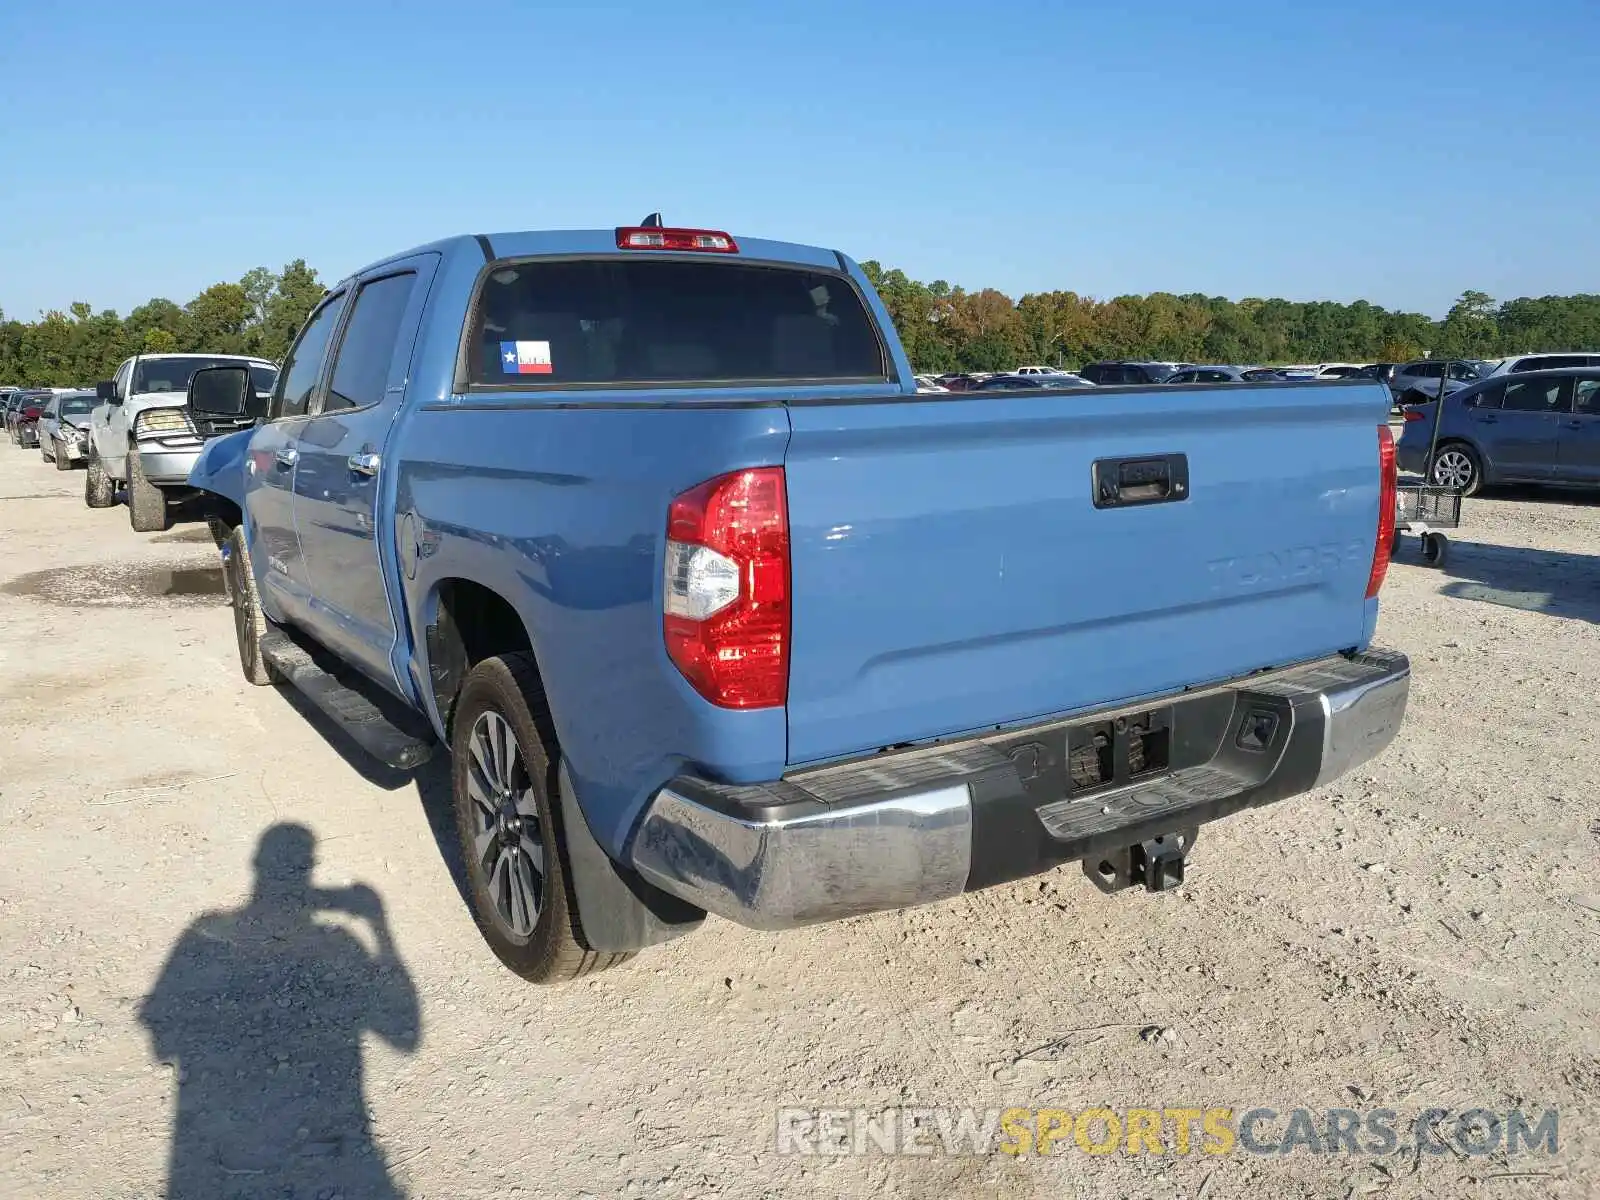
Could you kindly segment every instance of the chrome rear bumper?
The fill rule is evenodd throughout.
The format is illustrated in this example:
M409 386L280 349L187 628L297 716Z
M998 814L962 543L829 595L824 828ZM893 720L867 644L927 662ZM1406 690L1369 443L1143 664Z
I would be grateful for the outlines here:
M1399 653L1375 650L1353 657L1340 656L1165 699L1010 732L800 773L771 784L732 786L681 776L653 796L632 842L632 866L651 883L699 907L753 928L778 929L933 902L1101 854L1322 786L1384 750L1400 728L1409 692L1409 661ZM1072 796L1041 794L1040 761L1064 763L1070 731L1127 714L1167 712L1176 755L1173 770Z

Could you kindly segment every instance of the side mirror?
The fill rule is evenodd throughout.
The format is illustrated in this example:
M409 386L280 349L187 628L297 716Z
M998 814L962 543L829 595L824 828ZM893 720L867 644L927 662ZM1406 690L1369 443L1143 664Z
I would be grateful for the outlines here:
M265 414L266 402L254 389L248 368L241 366L216 366L195 371L188 387L187 404L191 412L202 416L258 419Z
M96 396L99 401L114 404L121 403L116 394L116 386L114 381L100 381L95 385Z

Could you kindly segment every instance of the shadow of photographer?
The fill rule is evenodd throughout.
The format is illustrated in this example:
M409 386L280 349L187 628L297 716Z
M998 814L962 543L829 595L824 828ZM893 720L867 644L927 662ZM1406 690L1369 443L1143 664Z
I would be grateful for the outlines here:
M417 993L392 943L380 897L364 883L333 890L312 885L316 838L303 825L279 824L264 832L255 855L255 889L243 908L203 914L184 932L139 1011L158 1058L177 1067L177 1098L168 1167L168 1200L320 1200L401 1197L381 1149L374 1140L364 1095L361 1040L368 1031L407 1052L421 1040ZM371 948L345 925L364 926L374 943Z

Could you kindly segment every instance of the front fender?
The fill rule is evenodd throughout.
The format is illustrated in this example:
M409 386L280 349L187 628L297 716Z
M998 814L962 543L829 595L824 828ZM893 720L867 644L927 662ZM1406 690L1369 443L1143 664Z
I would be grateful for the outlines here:
M252 428L208 440L202 448L188 478L189 486L221 497L229 501L243 513L248 458L246 453L251 438L254 432Z

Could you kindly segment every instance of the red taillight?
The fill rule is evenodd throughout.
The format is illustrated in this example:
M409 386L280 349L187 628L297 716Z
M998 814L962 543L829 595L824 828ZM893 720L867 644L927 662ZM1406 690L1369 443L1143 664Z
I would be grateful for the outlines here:
M42 408L38 407L30 407L24 409L22 414L24 419L32 420L36 420L42 415Z
M1378 425L1380 472L1380 493L1376 543L1366 593L1368 599L1376 597L1384 582L1390 559L1396 521L1397 493L1397 466L1393 436L1387 424Z
M780 706L786 703L790 631L789 550L785 477L781 466L742 470L709 480L673 500L668 515L663 604L664 636L669 657L699 694L720 707L742 709Z
M1407 408L1402 412L1404 422L1412 422L1424 420L1426 414L1416 408Z
M716 253L738 253L738 247L731 235L720 231L646 226L642 227L619 227L616 231L618 249L632 249L711 252Z

